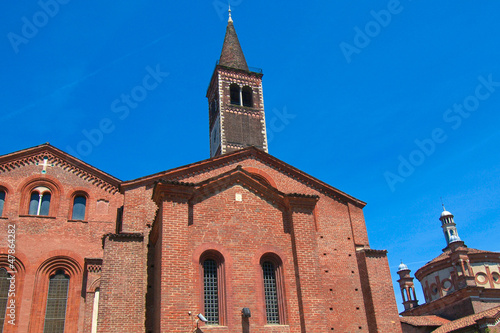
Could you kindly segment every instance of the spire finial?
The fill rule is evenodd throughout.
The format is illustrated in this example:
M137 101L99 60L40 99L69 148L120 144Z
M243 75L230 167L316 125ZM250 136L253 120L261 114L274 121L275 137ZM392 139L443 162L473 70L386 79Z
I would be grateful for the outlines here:
M442 203L443 211L447 211L446 210L441 196L440 198Z
M229 17L228 22L233 22L231 14L231 10L230 3L228 3L228 7L229 7L228 11L229 13Z

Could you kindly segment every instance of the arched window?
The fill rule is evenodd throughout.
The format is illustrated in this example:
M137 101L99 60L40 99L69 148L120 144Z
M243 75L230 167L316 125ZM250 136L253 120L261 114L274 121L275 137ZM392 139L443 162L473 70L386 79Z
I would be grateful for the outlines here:
M241 94L240 87L238 84L234 83L230 85L230 103L234 105L241 105Z
M4 215L3 214L3 212L5 204L6 192L0 189L0 216Z
M47 299L45 316L44 333L64 333L65 320L66 316L66 307L67 303L69 282L70 278L65 274L63 270L58 270L54 276L50 277Z
M31 193L29 207L29 215L45 216L49 216L50 209L51 193L49 189L45 187L36 187Z
M73 203L72 216L71 220L85 220L86 208L86 204L87 198L83 195L78 195L74 197Z
M242 94L243 106L249 107L253 107L253 92L251 87L247 86L244 86L242 90Z
M9 281L10 275L5 268L0 268L0 333L1 331L2 333L4 325L7 306L9 289L10 285L10 279Z
M201 256L200 261L202 271L203 285L203 293L204 309L203 313L208 321L207 324L212 325L224 325L225 321L225 307L224 258L220 253L213 251L208 251Z
M283 286L282 263L279 257L273 254L268 254L262 257L261 262L263 280L264 294L264 298L266 309L266 319L268 324L282 324L285 322L284 317L284 293Z

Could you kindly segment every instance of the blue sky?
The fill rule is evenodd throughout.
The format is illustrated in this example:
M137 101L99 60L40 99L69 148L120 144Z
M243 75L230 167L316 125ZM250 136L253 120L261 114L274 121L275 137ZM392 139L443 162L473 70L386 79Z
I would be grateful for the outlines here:
M232 5L234 22L248 65L264 69L264 91L270 153L288 163L368 203L364 211L372 249L388 249L392 278L397 281L396 270L401 258L413 271L441 253L445 245L439 219L442 197L447 209L454 214L460 236L469 247L500 252L498 241L500 206L499 176L500 114L500 38L499 3L492 1L324 1L306 4L302 1L235 0ZM209 158L208 106L205 95L213 69L221 51L227 20L226 1L139 1L115 2L63 0L43 0L39 2L9 2L0 13L0 55L3 66L0 95L3 136L0 155L48 142L123 180L128 180ZM155 73L158 80L149 82L150 90L141 89L145 76ZM139 97L140 102L124 101L123 96L133 93ZM402 301L396 285L398 304Z

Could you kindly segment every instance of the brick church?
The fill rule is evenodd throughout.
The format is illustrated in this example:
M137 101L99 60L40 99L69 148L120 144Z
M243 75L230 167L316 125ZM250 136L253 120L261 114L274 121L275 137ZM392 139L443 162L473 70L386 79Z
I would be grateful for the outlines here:
M421 283L425 300L424 304L419 305L416 296L411 270L402 262L397 272L400 277L399 282L404 309L400 317L403 333L421 333L434 332L438 333L455 332L500 333L500 253L480 250L467 247L459 236L453 214L446 210L443 204L443 211L439 218L446 242L446 246L441 254L424 265L415 272L415 276Z
M248 68L230 15L222 51L208 86L208 121L210 137L210 159L128 181L122 181L48 144L38 146L0 156L0 332L83 332L87 333L162 332L310 332L401 332L386 251L370 249L363 213L365 203L268 154L262 84L263 72Z

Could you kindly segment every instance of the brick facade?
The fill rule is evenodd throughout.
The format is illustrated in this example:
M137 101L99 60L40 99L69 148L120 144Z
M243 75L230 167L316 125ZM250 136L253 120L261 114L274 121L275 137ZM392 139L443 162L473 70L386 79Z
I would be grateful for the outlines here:
M400 332L390 324L397 318L385 252L370 250L362 212L364 203L298 170L255 148L249 148L133 181L121 182L78 161L48 144L0 157L1 174L0 185L7 193L5 207L0 220L5 235L9 224L16 224L16 262L17 276L16 315L18 320L15 326L5 326L4 332L43 332L48 282L57 270L62 270L70 277L65 332L92 332L94 305L98 304L97 332L136 332L187 332L193 324L188 312L204 313L202 261L205 256L218 256L222 262L220 277L219 325L200 325L201 331L208 332ZM279 324L267 325L262 263L265 258L273 258L279 267ZM52 195L49 216L35 216L28 214L30 190L41 186L49 188ZM85 193L88 199L85 221L72 221L71 211L75 193ZM1 265L8 268L8 245L5 237L0 240ZM41 162L48 155L50 166L43 174ZM250 308L251 318L241 317L242 308ZM99 295L98 303L93 302L97 290ZM122 206L122 220L116 219Z

